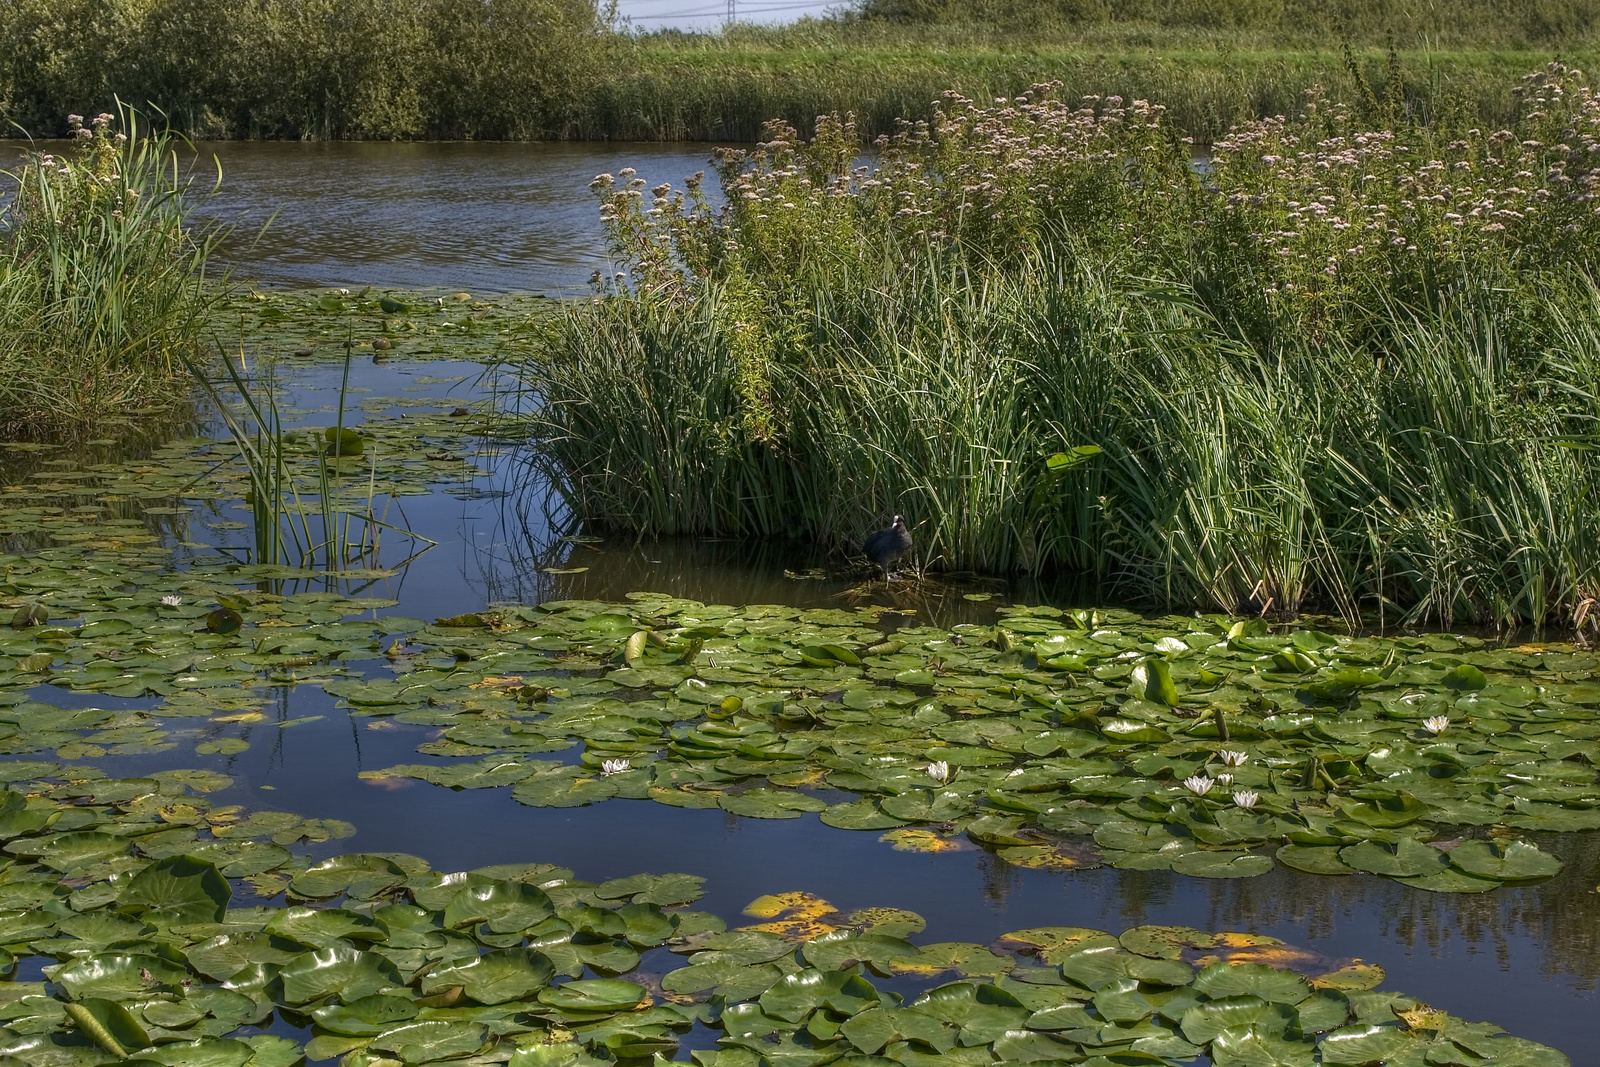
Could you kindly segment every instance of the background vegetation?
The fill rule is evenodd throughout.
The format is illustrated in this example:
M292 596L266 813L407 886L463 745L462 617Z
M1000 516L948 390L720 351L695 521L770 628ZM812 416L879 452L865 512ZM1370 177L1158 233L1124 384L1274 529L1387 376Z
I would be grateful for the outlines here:
M778 116L808 134L816 115L854 110L864 133L892 132L896 118L927 119L940 92L953 88L975 99L1014 96L1041 81L1062 80L1066 95L1094 93L1163 100L1177 126L1206 140L1242 120L1293 110L1302 92L1319 83L1339 99L1356 100L1343 46L1348 42L1366 79L1380 84L1398 74L1412 115L1463 114L1502 125L1513 111L1503 86L1554 56L1583 65L1600 55L1600 0L1468 0L1439 5L1384 4L1374 0L1129 0L1017 0L981 5L943 0L871 0L841 16L773 28L741 26L720 34L636 33L602 19L590 0L5 0L0 3L0 117L36 136L63 136L68 113L125 102L161 109L181 131L204 137L756 139L765 120Z
M612 287L558 320L528 379L544 405L535 421L582 514L623 530L753 537L799 536L848 547L896 511L919 521L920 558L957 569L1086 571L1125 594L1180 605L1325 607L1444 620L1542 621L1600 596L1600 572L1589 520L1599 505L1600 299L1590 275L1600 248L1600 102L1580 73L1554 64L1517 85L1518 116L1506 130L1428 128L1404 123L1402 99L1369 91L1354 109L1311 98L1297 119L1250 121L1220 140L1204 174L1161 108L1108 97L1079 109L1047 85L1019 100L982 106L948 95L935 122L880 140L873 169L857 167L858 130L834 117L808 143L779 122L753 153L725 153L720 178L731 209L712 213L696 188L646 190L628 171L596 180L622 272ZM1055 458L1086 444L1105 451L1074 470Z
M12 173L0 237L0 439L49 436L91 430L99 415L122 413L160 398L182 370L182 358L197 351L207 312L218 295L204 280L210 240L197 239L184 228L183 176L177 172L168 137L139 136L128 113L131 138L116 129L112 114L102 114L86 126L73 115L74 144L63 151L29 154Z

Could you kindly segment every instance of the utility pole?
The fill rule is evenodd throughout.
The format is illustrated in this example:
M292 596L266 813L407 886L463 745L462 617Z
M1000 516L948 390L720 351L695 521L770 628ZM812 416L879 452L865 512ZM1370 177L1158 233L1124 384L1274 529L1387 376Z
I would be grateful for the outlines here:
M736 21L736 8L737 0L727 0L727 6L725 20L725 26L731 27Z

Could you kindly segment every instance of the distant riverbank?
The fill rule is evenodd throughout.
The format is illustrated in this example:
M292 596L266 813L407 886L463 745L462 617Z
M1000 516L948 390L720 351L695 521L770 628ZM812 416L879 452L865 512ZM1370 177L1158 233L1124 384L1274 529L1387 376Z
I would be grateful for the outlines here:
M1295 112L1306 91L1320 85L1328 99L1357 105L1382 96L1415 122L1449 118L1471 125L1504 126L1514 118L1516 77L1555 58L1586 67L1600 52L1583 18L1522 28L1465 18L1448 28L1403 26L1386 32L1388 14L1338 32L1318 32L1310 13L1291 31L1250 11L1235 11L1213 29L1192 12L1154 12L1147 22L1062 21L1059 13L983 27L842 17L769 28L739 26L719 34L634 34L602 23L584 0L501 0L467 9L452 0L226 4L200 0L181 9L155 5L133 16L95 0L62 4L25 0L0 10L0 114L8 130L40 138L65 135L68 115L115 111L117 101L162 112L173 127L195 138L407 140L647 140L756 141L765 121L779 117L807 135L818 114L855 112L863 136L893 132L897 120L929 120L939 94L952 89L976 101L1015 96L1037 83L1061 80L1065 99L1113 95L1164 101L1176 129L1205 142L1242 120Z

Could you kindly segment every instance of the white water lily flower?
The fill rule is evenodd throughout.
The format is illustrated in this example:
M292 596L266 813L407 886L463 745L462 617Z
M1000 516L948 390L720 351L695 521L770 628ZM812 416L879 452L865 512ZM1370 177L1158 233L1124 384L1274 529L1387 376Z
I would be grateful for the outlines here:
M1232 793L1232 798L1236 806L1242 810L1249 811L1254 809L1259 799L1259 793L1249 790L1243 790Z
M626 758L609 758L603 760L601 766L602 776L608 776L625 772L630 769L630 760Z
M182 599L179 595L167 595L160 598L160 603L165 606L174 608L180 606Z
M932 761L926 768L927 775L935 781L942 784L950 781L950 770L947 761Z
M1248 756L1246 752L1223 749L1218 751L1218 760L1226 766L1238 767L1243 765L1247 762Z
M1186 779L1183 784L1190 792L1197 796L1202 796L1209 792L1215 783L1210 777L1195 775Z
M1221 773L1216 776L1216 782L1226 789L1232 787L1234 780L1234 775L1226 773Z
M1445 732L1450 722L1447 716L1440 715L1427 718L1421 724L1423 729L1432 735L1437 736Z

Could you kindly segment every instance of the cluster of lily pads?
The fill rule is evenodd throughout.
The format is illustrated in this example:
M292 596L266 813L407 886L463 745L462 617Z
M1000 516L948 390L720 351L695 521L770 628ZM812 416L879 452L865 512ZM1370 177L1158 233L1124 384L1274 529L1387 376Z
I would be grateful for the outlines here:
M559 305L540 294L515 294L480 300L469 293L449 290L395 291L365 287L357 289L247 290L230 299L222 318L242 348L278 362L324 362L350 348L381 361L394 358L475 360L484 364L506 363L524 355L537 332L539 318Z
M510 786L522 803L556 807L624 797L774 819L815 812L830 826L882 832L899 848L943 849L973 840L1019 866L1167 869L1210 878L1260 874L1278 863L1319 874L1379 873L1425 889L1467 892L1552 875L1560 864L1518 833L1600 829L1598 656L1563 645L1494 648L1472 637L1354 638L1211 616L1142 619L1130 612L1003 608L995 625L911 626L879 609L732 608L639 593L628 603L573 602L499 608L453 619L370 618L395 600L329 592L264 592L306 573L198 552L183 523L207 506L214 529L242 527L221 505L244 492L245 472L212 443L188 440L157 448L140 464L43 465L25 484L2 486L0 604L15 615L0 635L0 750L81 759L162 751L187 736L166 717L250 723L273 685L320 684L357 713L442 729L421 751L452 761L406 765L368 776L409 776L456 788ZM366 491L399 498L476 469L459 448L464 420L446 413L368 418L364 454L336 461L366 468ZM43 684L85 692L164 699L146 710L57 709L39 694ZM195 741L200 754L238 751L248 740L207 734ZM383 570L336 574L352 583L381 580Z
M1554 875L1561 864L1517 832L1600 829L1600 687L1590 679L1598 657L1563 647L1492 648L1471 637L1355 638L1212 616L1141 620L1129 613L1005 607L994 626L887 626L881 609L732 608L636 593L630 603L560 602L439 620L395 647L392 679L339 680L326 686L356 712L444 728L422 751L477 760L396 766L367 776L410 776L458 789L510 785L517 800L536 806L574 806L621 796L771 819L816 812L829 826L885 832L902 847L943 848L961 834L1022 866L1168 869L1209 878L1260 875L1278 863L1315 874L1374 873L1431 891L1473 892ZM581 741L579 757L530 758L569 748Z
M414 855L353 853L313 863L283 847L299 839L294 816L213 806L203 794L228 784L214 772L180 771L116 780L90 768L0 762L12 787L0 792L0 968L14 979L0 984L0 1058L29 1066L282 1067L342 1055L346 1067L434 1064L584 1067L668 1059L693 1032L699 1067L921 1067L1057 1061L1104 1067L1176 1063L1207 1054L1218 1067L1329 1064L1566 1067L1566 1056L1487 1024L1471 1024L1394 993L1377 991L1383 970L1357 961L1283 970L1317 958L1270 938L1143 926L1120 934L1056 927L1011 931L992 945L911 943L922 917L889 907L843 913L803 893L760 898L746 912L763 920L732 931L718 916L684 909L701 894L699 877L639 875L590 884L565 869L530 862L442 874ZM941 976L955 979L907 996L886 986ZM238 902L253 891L283 900L270 906Z

